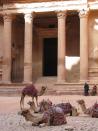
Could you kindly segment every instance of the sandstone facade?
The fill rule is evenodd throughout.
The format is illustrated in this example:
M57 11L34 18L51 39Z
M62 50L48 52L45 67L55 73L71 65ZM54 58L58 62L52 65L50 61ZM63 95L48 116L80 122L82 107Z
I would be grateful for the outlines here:
M66 82L82 82L87 81L91 82L98 83L98 44L97 40L98 34L98 2L93 0L75 0L71 1L57 0L41 0L7 0L1 1L0 10L0 82L5 84L12 83L31 83L34 79L38 79L39 77L43 77L50 76L48 77L57 76L57 82L61 83ZM71 65L72 61L73 62L72 67ZM71 66L71 68L67 68Z

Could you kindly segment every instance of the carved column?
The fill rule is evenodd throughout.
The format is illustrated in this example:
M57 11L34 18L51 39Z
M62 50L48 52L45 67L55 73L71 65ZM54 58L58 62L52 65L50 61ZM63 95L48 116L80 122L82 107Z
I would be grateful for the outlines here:
M12 27L11 29L12 25L12 20L11 15L6 14L5 16L4 14L4 43L3 48L4 46L3 51L3 74L2 79L3 83L10 83L11 81L11 31Z
M24 19L25 17L25 34L24 49L24 82L27 83L32 83L32 35L33 37L32 33L32 29L33 27L32 26L33 22L32 24L33 19L32 18L32 14L25 14Z
M88 11L84 10L81 10L79 14L80 18L80 81L84 81L83 82L88 80Z
M65 69L65 58L66 52L65 54L66 48L66 28L65 30L66 26L65 24L66 22L66 12L58 12L57 16L58 18L58 65L57 70L58 68L58 74L57 72L58 76L57 75L58 79L58 82L65 82L65 78L66 74Z

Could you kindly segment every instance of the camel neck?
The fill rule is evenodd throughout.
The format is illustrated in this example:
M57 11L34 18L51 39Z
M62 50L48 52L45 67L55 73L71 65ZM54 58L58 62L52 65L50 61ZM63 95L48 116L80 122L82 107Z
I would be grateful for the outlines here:
M86 108L85 104L81 104L81 107L84 113L86 113Z
M41 90L38 94L38 96L40 96L44 94L45 90Z

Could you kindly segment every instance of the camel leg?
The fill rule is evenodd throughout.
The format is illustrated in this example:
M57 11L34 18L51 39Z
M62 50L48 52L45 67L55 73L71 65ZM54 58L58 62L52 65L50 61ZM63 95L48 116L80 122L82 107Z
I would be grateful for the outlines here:
M34 102L34 97L32 97L32 101ZM37 106L37 102L36 100L36 104Z
M36 101L38 107L38 96L36 96Z
M51 125L50 120L50 115L46 124L44 125L49 126Z
M38 123L36 123L32 122L32 126L38 126Z
M21 111L24 107L24 99L25 95L22 94L21 96L20 105Z
M32 95L32 102L34 102L34 97Z
M41 123L43 124L39 124L39 128L40 127L50 126L46 123Z
M36 113L38 113L38 109L37 108L34 101L34 97L32 97L32 100L34 103L32 106L32 110Z
M70 116L72 116L73 112L72 114L72 109L70 112Z

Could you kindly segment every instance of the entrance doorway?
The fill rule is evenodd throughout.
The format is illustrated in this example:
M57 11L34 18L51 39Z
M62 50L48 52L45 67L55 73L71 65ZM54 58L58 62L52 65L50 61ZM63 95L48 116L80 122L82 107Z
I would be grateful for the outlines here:
M43 76L57 76L57 38L45 38L43 44Z

